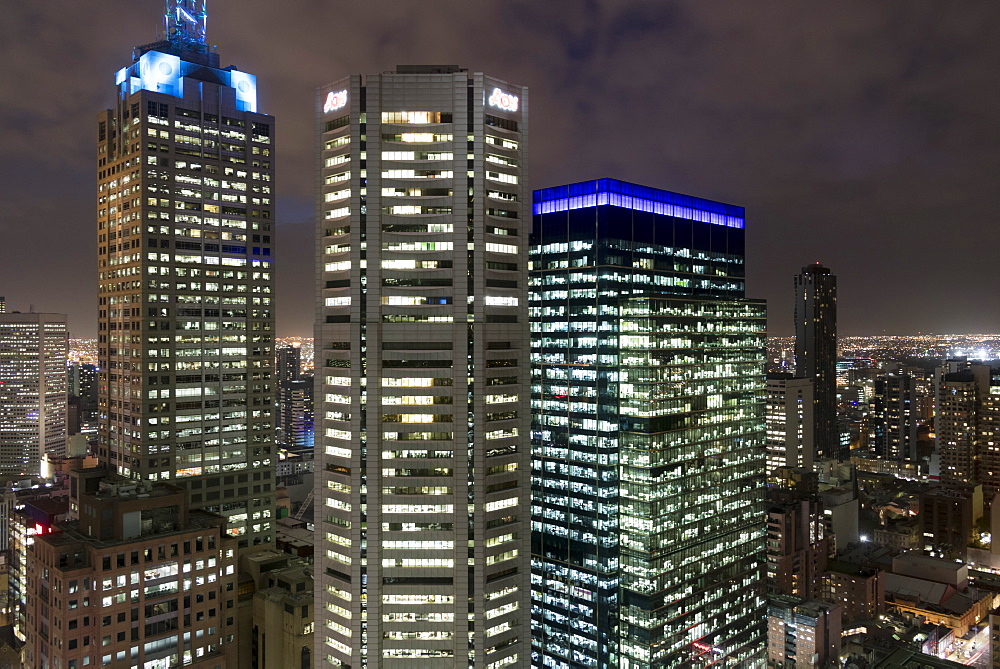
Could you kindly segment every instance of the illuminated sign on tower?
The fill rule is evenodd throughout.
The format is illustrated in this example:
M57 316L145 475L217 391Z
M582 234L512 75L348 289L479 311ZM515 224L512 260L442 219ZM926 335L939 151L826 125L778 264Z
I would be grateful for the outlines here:
M519 105L519 100L518 96L503 92L500 88L494 88L491 95L488 100L490 105L504 111L517 112Z

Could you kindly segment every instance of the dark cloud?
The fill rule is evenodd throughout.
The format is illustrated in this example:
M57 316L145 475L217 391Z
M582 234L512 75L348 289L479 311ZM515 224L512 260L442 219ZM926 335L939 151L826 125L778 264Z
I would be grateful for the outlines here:
M283 335L311 332L314 104L315 87L348 73L384 71L400 63L455 63L531 86L531 173L535 187L609 175L743 205L748 209L749 293L769 300L772 332L791 331L791 278L803 264L821 260L840 276L841 331L852 333L931 331L996 331L1000 300L992 255L998 246L1000 115L1000 50L992 30L1000 18L1000 4L984 1L955 6L920 0L847 3L597 0L454 1L210 0L209 36L224 60L259 75L262 107L278 117L279 329ZM0 127L4 128L0 148L0 291L14 307L68 312L75 332L85 336L95 331L94 118L113 101L113 73L130 61L131 46L156 39L162 3L157 0L48 1L5 5L0 26Z

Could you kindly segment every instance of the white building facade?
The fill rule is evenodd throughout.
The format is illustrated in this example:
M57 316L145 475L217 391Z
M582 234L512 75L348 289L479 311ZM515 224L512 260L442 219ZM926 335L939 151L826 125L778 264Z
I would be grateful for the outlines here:
M1 313L0 318L0 475L7 477L38 477L45 452L64 456L67 436L68 374L67 366L68 336L65 315L34 313Z
M351 75L319 90L318 114L320 190L317 231L316 419L317 667L527 667L529 648L529 341L526 297L530 191L526 187L528 105L526 88L453 66L405 67L378 75Z

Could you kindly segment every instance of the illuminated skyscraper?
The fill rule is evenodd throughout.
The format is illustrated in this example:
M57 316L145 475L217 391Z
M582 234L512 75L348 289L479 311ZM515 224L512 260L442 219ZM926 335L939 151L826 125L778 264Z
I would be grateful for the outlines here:
M278 346L276 357L275 382L280 383L286 381L298 380L301 374L301 349L298 344L292 345L285 345Z
M817 454L826 457L846 458L847 454L840 444L837 411L836 367L837 357L837 311L836 278L829 269L818 263L803 268L801 273L795 277L795 319L796 337L795 346L796 376L814 379L815 423L814 436Z
M797 467L812 468L815 451L814 440L814 418L813 379L799 378L787 373L775 373L767 375L767 436L766 440L767 458L767 470L769 477L780 467Z
M897 366L877 376L874 383L875 392L870 404L871 408L872 440L871 448L875 455L883 459L917 461L917 429L919 421L917 401L917 381L908 369Z
M521 668L528 662L529 510L527 267L528 215L526 179L528 112L527 89L453 66L416 66L365 77L353 75L321 88L317 106L321 195L318 205L317 246L319 270L316 346L317 405L316 522L317 546L317 666L395 669L430 667Z
M754 666L764 661L764 604L764 303L744 298L744 208L607 179L535 191L531 265L532 390L532 665L538 667L660 668L701 666L713 663Z
M301 454L307 459L313 459L314 443L314 380L311 374L300 379L283 381L278 388L278 412L280 416L279 444L291 452Z
M135 48L132 63L117 72L115 107L100 114L97 125L99 296L99 455L113 473L134 479L171 482L188 490L192 508L220 512L242 547L271 541L273 508L273 255L272 157L275 119L258 111L255 76L231 67L223 69L205 41L205 2L192 0L169 0L166 18L167 39Z
M936 450L941 459L940 481L946 484L974 484L980 482L977 470L980 447L980 421L982 400L990 393L990 367L986 365L965 365L961 371L945 372L945 368L939 368L938 399L935 420Z
M65 316L60 314L20 313L0 313L0 478L38 477L45 452L64 456L67 436L68 377L67 372L68 338Z
M98 400L98 378L99 374L97 366L89 363L71 363L68 368L69 384L69 393L71 397L71 402L75 398L78 413L77 417L78 423L70 426L70 434L74 434L73 428L78 432L82 430L85 434L92 434L96 428Z

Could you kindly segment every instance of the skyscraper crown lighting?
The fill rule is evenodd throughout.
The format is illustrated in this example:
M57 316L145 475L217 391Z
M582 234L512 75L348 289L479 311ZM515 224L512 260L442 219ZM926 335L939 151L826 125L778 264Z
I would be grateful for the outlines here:
M536 190L533 199L533 213L537 215L597 206L609 205L670 216L681 219L698 221L738 228L745 228L745 212L744 208L608 178L588 181Z

